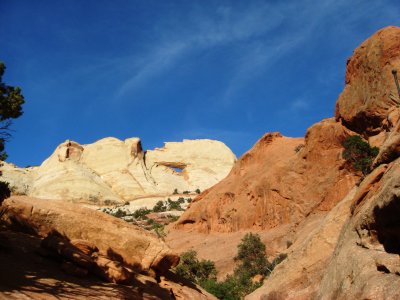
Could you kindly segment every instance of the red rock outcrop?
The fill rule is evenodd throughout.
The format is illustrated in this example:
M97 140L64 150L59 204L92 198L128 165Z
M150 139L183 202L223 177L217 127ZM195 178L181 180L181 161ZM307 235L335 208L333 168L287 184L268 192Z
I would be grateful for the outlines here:
M36 299L40 300L55 299L85 299L89 300L110 299L139 300L143 299L156 300L195 299L206 300L216 298L190 282L184 282L169 272L161 277L159 281L147 275L137 274L125 285L102 281L98 278L87 274L78 274L76 265L67 261L61 262L61 269L59 259L50 259L44 256L40 245L44 242L40 237L2 228L0 232L0 299ZM94 249L85 242L85 251L89 250L86 246L90 248L89 254ZM78 243L82 245L82 240Z
M186 230L195 230L203 232L230 232L247 229L262 230L270 229L284 224L297 223L314 211L329 211L339 201L344 197L359 178L345 168L345 162L341 157L342 141L352 133L333 119L326 119L308 129L305 139L284 137L278 133L267 134L256 143L253 148L243 155L226 178L212 188L206 191L196 198L189 208L178 221L175 229Z
M346 72L346 85L337 102L335 119L327 119L314 125L308 130L305 140L286 138L276 134L267 134L248 152L240 158L227 178L200 195L172 228L167 242L181 252L186 246L176 243L177 232L196 233L212 235L247 230L259 231L267 243L267 247L288 254L288 258L275 269L263 286L247 297L251 299L394 299L399 298L400 250L399 241L400 235L398 194L400 162L395 160L400 156L400 122L399 96L392 72L395 68L400 71L400 27L388 27L377 32L356 49L348 62ZM380 147L380 152L373 165L375 170L365 178L354 173L341 157L343 149L342 143L348 135L360 134L374 146ZM198 244L204 258L213 259L214 254L203 251L202 245ZM283 235L293 243L287 250L283 246ZM274 236L267 234L272 232L280 232Z
M83 207L77 204L31 198L20 196L10 198L4 201L2 208L5 213L3 217L6 227L32 234L24 237L27 241L42 239L40 243L41 247L28 250L47 258L54 258L61 263L60 267L65 273L81 278L83 283L94 279L85 279L89 275L99 277L109 282L127 285L131 287L127 295L115 296L116 299L216 299L214 297L193 284L188 282L183 282L169 271L171 267L176 266L180 258L162 241L153 234L145 230L109 215ZM59 298L69 298L68 294L64 295L56 290L45 296L39 296L40 290L34 287L28 297L34 299L45 299L55 295ZM95 297L96 292L87 287L80 291L88 298ZM0 287L5 290L11 289L10 284L7 280ZM4 296L13 298L15 293L4 294L0 292L0 299ZM31 286L41 285L36 280L31 278ZM12 243L5 242L8 248L13 247ZM5 277L4 273L0 271L0 278ZM109 288L105 288L106 294L110 294ZM28 248L28 244L22 249L26 252ZM67 291L72 289L66 284ZM54 278L45 280L54 282ZM26 280L18 284L26 284ZM124 290L116 286L116 290ZM19 259L13 256L14 261ZM45 279L49 274L44 274ZM58 285L63 286L63 282Z
M336 119L341 120L349 128L356 132L365 136L374 136L384 131L389 127L394 126L387 119L392 108L400 104L397 88L392 74L392 70L396 70L400 71L400 60L399 56L400 48L400 28L392 26L383 29L379 31L362 43L354 52L352 57L347 61L345 87L339 98L336 105Z
M383 176L377 183L375 188L370 190L363 201L359 202L358 206L343 228L336 247L329 264L324 272L317 296L318 299L330 299L334 298L345 299L400 299L400 220L399 216L400 212L399 192L400 180L400 162L398 158L395 162L391 163Z
M40 236L45 237L52 231L56 231L70 240L79 239L83 239L95 244L102 254L114 253L114 257L120 257L120 260L135 269L142 271L147 271L151 268L157 269L160 264L164 265L166 260L170 263L165 265L168 269L178 263L179 259L166 245L151 233L112 216L71 203L65 203L62 201L52 201L33 198L22 196L14 196L4 201L3 205L7 212L6 216L11 223L27 227Z

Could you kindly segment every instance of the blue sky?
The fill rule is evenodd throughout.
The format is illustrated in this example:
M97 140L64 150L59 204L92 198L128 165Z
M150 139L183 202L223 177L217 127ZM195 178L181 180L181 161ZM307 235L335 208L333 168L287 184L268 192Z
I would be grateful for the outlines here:
M399 25L400 7L398 1L325 0L267 1L219 1L85 0L0 0L0 60L5 62L7 69L3 80L8 84L20 86L26 99L23 116L13 123L13 139L7 144L8 160L20 166L37 165L50 155L58 144L68 139L84 144L109 136L123 139L136 136L141 137L145 149L163 146L163 142L197 138L208 138L222 140L239 156L249 149L265 132L279 131L286 136L303 136L308 127L321 119L333 116L336 99L343 88L346 60L360 43L376 31L389 25Z

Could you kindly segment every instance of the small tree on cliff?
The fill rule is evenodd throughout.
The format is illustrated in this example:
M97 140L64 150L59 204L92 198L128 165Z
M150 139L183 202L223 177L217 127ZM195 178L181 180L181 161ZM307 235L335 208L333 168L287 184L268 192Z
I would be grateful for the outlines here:
M10 132L10 128L13 119L20 117L22 114L22 106L25 101L20 88L7 85L4 83L2 78L4 74L6 68L3 62L0 62L0 161L4 161L7 157L5 150L5 143L11 136ZM11 194L7 183L0 181L0 203Z
M371 147L368 142L364 141L360 136L356 135L348 137L343 143L343 147L346 149L343 152L343 158L347 161L351 163L355 170L360 171L365 175L371 171L371 167L373 160L379 153L379 148L375 147Z

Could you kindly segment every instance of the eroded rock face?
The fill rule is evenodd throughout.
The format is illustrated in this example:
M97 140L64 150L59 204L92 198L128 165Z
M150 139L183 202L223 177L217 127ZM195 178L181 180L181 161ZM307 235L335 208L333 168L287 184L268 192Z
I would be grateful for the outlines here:
M349 61L346 72L346 86L337 103L336 119L346 126L367 138L372 145L380 147L380 152L374 162L374 170L326 215L313 231L304 233L301 223L295 236L297 240L303 240L303 244L299 247L296 242L289 250L287 260L277 267L261 288L250 295L246 299L399 299L400 276L400 244L399 203L398 198L399 192L400 152L398 95L391 71L400 67L400 28L388 27L376 33L360 46ZM309 222L307 217L304 224Z
M34 177L36 173L37 167L20 168L11 163L1 162L1 168L0 166L1 174L1 180L9 183L13 189L13 193L25 195L28 194L32 186Z
M175 228L181 230L197 230L203 232L229 232L247 229L262 230L270 229L285 224L298 223L313 211L328 211L347 194L358 178L344 167L344 161L341 157L342 142L351 132L333 119L327 119L311 127L308 131L305 139L284 137L277 133L267 134L256 143L253 148L241 157L227 177L211 189L204 192L197 198L179 220Z
M24 194L35 197L46 199L64 199L96 205L121 203L143 197L171 195L175 188L181 191L194 191L198 189L203 190L215 184L227 175L231 169L236 159L230 149L220 142L209 140L185 140L181 142L166 143L164 148L158 148L154 150L143 151L140 138L132 138L122 141L115 138L106 138L89 145L80 145L75 142L67 141L58 146L54 153L38 167L30 169L17 168L9 165L3 167L4 178ZM174 168L183 170L178 172Z
M273 238L266 236L267 246L288 254L288 258L276 268L260 289L249 295L249 299L399 299L399 245L400 232L398 224L399 162L392 163L400 156L399 96L392 73L392 69L400 69L400 27L388 27L378 32L357 48L348 63L346 73L346 86L337 103L335 119L328 119L314 125L308 130L305 140L285 138L277 134L267 134L247 153L243 155L225 179L200 195L178 221L170 236L178 236L179 231L194 235L199 232L211 235L222 232L239 232L243 230L261 230L262 234L280 230L280 234ZM362 181L341 158L345 137L359 133L374 146L380 147L380 152L373 165L375 170ZM293 243L287 250L275 241L281 238L284 230ZM213 253L208 253L202 257L213 260ZM171 238L171 245L177 243Z
M389 113L393 107L398 106L400 102L398 93L392 73L392 69L400 71L400 28L392 26L383 29L379 31L362 43L354 52L352 57L348 60L346 70L346 85L337 102L336 107L336 119L341 119L346 126L354 131L367 136L373 136L393 126L388 119Z
M21 232L8 230L3 227L0 233L0 247L1 251L0 260L0 299L36 299L40 300L49 299L129 299L136 300L140 299L163 300L186 299L217 299L199 287L176 277L170 271L160 276L160 280L156 280L153 274L140 274L126 268L124 264L113 258L100 254L98 249L93 243L83 240L69 240L59 234L51 233L44 239L35 235L25 234ZM123 286L114 282L124 282Z
M294 244L287 250L288 258L276 267L263 286L251 294L246 297L246 299L303 299L314 299L317 293L322 276L337 243L342 228L350 214L350 208L356 189L354 188L344 199L323 218L315 221L310 218L305 220L298 228Z
M323 275L317 297L324 299L338 298L343 299L398 299L400 295L400 262L399 258L400 250L400 198L400 160L390 164L384 175L364 197L363 201L359 201L357 206L347 224L343 229L335 251L329 264Z
M22 196L14 196L4 201L3 206L6 210L6 216L10 223L16 226L21 227L41 236L46 237L50 232L55 231L70 240L83 239L93 244L99 249L100 253L112 257L119 257L121 262L123 262L135 270L148 271L150 268L165 271L178 263L179 259L169 248L153 234L140 228L112 216L71 203L65 203L65 201L50 201Z

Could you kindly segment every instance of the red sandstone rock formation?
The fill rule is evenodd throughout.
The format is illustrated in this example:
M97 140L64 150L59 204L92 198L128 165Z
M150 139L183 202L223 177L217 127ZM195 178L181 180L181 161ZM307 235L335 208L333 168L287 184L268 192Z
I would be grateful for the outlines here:
M308 130L305 139L284 137L277 133L267 134L256 143L253 148L241 157L227 177L219 183L196 198L189 208L178 221L176 228L182 230L196 230L202 232L230 232L247 229L260 230L270 229L285 224L298 223L311 213L317 211L328 211L338 203L348 192L359 178L345 167L345 162L341 157L343 140L352 133L333 119L328 119L316 124Z
M179 257L163 242L150 232L112 216L71 203L61 201L37 199L23 196L15 196L4 201L2 208L5 212L3 218L10 228L28 233L34 236L24 237L28 240L42 238L41 248L32 249L28 251L39 253L42 257L53 258L61 262L60 268L68 274L85 278L89 275L94 275L112 283L119 283L131 286L131 293L117 298L128 299L216 299L193 284L180 282L169 270L179 262ZM89 287L80 291L89 298L96 298L96 291L91 292ZM34 287L28 297L35 299L44 299L35 293ZM63 295L54 290L52 293L60 298L69 298L69 294ZM0 278L6 277L4 272L14 272L14 270L1 269ZM15 297L13 293L3 295L0 290L0 297ZM31 284L35 286L41 284L31 278ZM9 283L3 286L4 290L10 289ZM13 256L14 264L18 265L17 258ZM142 295L144 291L149 294L147 298ZM67 285L64 287L72 293L71 288ZM44 274L45 280L49 279L48 274ZM54 280L59 275L50 275ZM3 245L10 247L6 241ZM156 281L159 277L164 279ZM58 283L61 287L64 283ZM111 291L106 288L107 293Z
M400 27L388 27L377 32L356 49L348 62L346 72L346 87L337 102L335 119L328 119L314 125L308 130L305 140L286 138L276 134L267 134L247 153L236 164L228 177L199 196L172 229L166 241L175 249L182 250L186 247L181 243L179 247L176 238L179 232L184 232L183 237L190 241L186 233L190 232L193 241L197 231L210 236L218 234L248 230L258 230L267 242L267 249L275 247L275 251L288 253L288 258L275 269L263 286L246 298L251 299L394 299L400 298L400 262L398 258L400 247L399 199L400 145L399 98L392 74L393 69L400 71ZM375 170L357 186L358 177L341 158L342 142L347 136L359 133L372 144L381 147L380 152L374 163ZM194 247L199 246L204 258L213 259L213 253L204 251L202 244L198 243ZM293 244L287 249L283 248L282 237L288 237ZM230 239L227 233L224 238L220 238L220 251L224 251L224 240ZM275 237L271 232L279 232ZM304 143L304 147L297 146Z
M391 108L398 105L400 103L397 89L392 74L393 69L400 71L400 60L399 56L400 48L400 31L398 27L393 26L382 29L369 38L358 47L354 52L352 57L348 60L346 70L346 85L337 102L336 107L336 120L341 119L346 126L354 131L367 136L373 136L378 134L393 126L387 119Z

